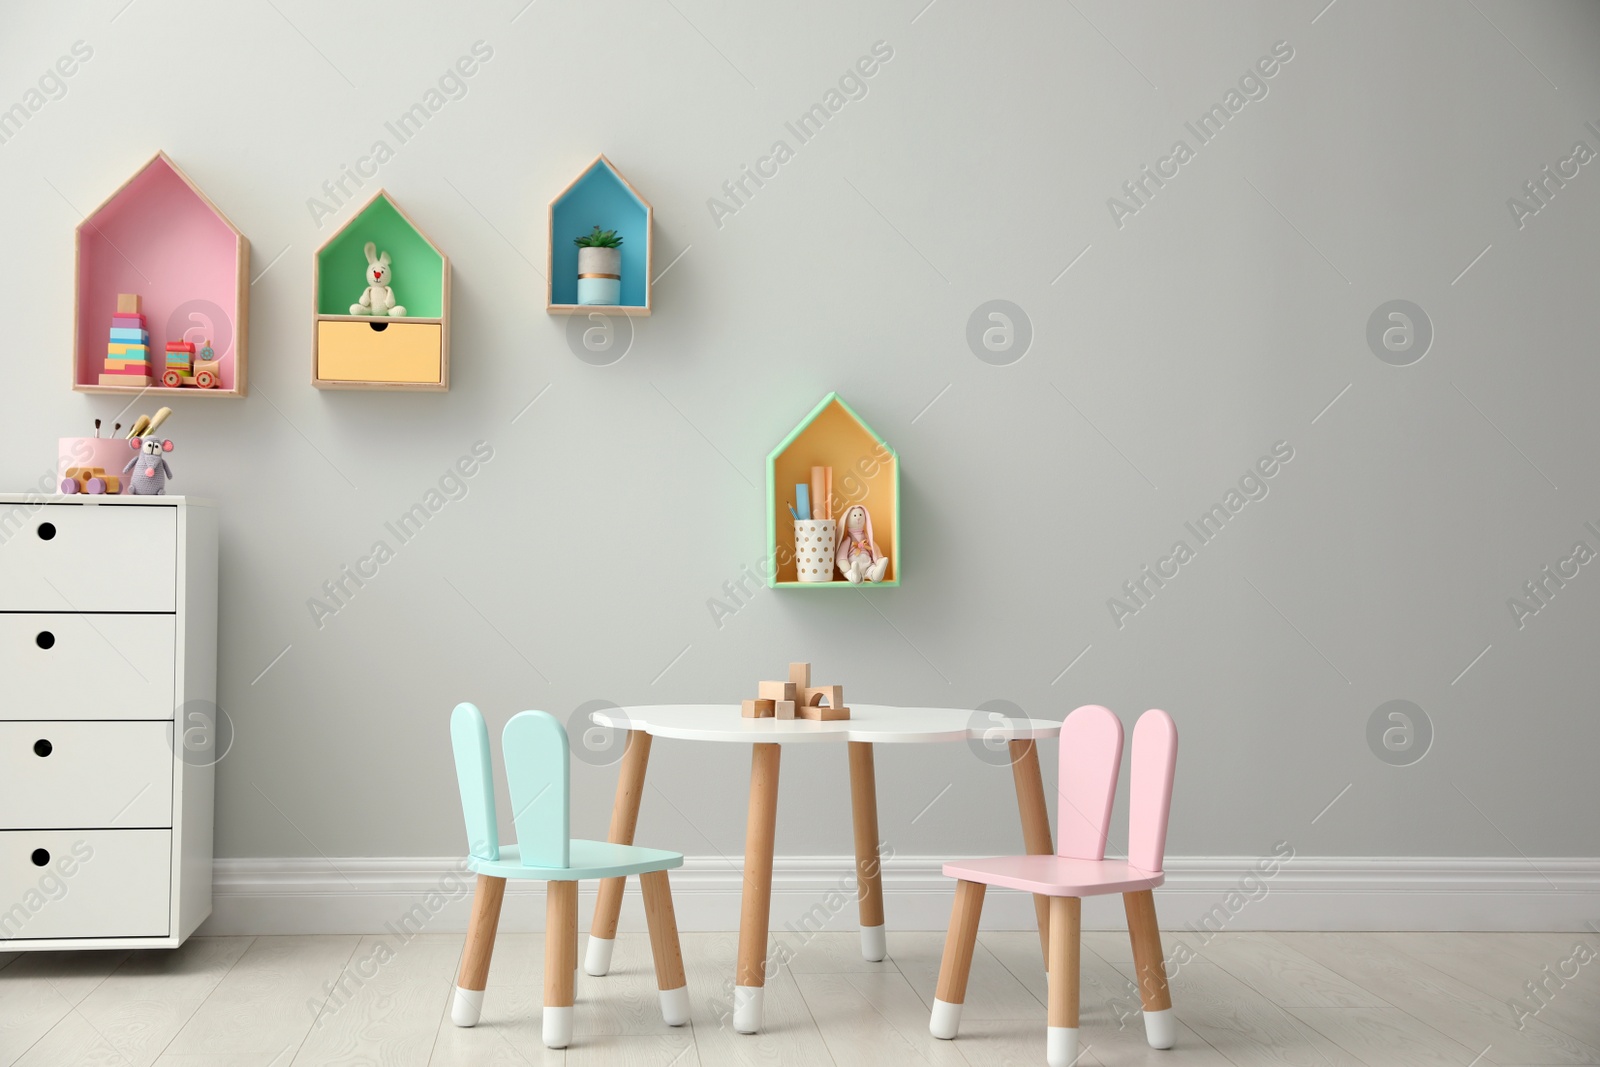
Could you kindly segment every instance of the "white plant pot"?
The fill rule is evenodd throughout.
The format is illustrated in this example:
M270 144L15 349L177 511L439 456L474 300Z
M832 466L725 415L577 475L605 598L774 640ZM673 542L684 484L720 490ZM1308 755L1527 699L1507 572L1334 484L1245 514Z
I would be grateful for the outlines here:
M616 305L620 303L620 284L621 256L619 248L594 247L579 247L578 255L577 303L581 305Z
M795 551L797 580L801 582L833 582L835 573L836 520L813 520L795 520Z

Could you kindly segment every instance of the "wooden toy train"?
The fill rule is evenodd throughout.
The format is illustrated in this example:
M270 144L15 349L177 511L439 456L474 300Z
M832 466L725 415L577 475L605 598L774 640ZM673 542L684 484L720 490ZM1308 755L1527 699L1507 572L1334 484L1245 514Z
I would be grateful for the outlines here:
M197 353L193 343L184 341L167 342L165 368L161 379L162 385L172 388L192 385L203 389L216 388L220 383L220 363L208 339Z

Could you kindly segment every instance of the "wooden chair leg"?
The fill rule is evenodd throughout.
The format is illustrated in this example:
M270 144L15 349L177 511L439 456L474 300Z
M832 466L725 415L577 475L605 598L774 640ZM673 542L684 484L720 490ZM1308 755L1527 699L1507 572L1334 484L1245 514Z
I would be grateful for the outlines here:
M564 1048L571 1042L575 986L578 882L568 880L546 882L547 914L545 936L545 969L542 1031L545 1045L550 1048Z
M484 993L506 885L506 879L481 875L477 879L468 931L451 1012L452 1021L456 1026L473 1027L480 1019Z
M937 1038L948 1040L956 1037L977 935L986 888L984 883L959 880L957 886L930 1022L930 1033Z
M863 957L869 961L881 961L887 956L883 904L873 744L869 742L848 742L858 890L858 901Z
M770 913L772 870L781 745L769 743L752 744L752 764L741 907L740 931L734 1002L734 1029L741 1033L756 1033L761 1027Z
M1155 1049L1168 1049L1174 1046L1178 1026L1171 1010L1172 1005L1152 891L1145 890L1123 894L1148 1043Z
M1081 947L1081 899L1074 897L1051 897L1050 909L1047 1026L1047 1067L1071 1067L1078 1059Z
M1009 741L1009 747L1025 847L1027 854L1046 855L1054 852L1036 740L1031 739ZM1049 960L1048 924L1051 906L1049 897L1035 894L1034 901L1042 955L1047 968Z
M689 999L678 931L668 875L665 870L641 874L640 882L658 984L663 1019L670 1026L681 1026L689 1020Z
M633 844L652 739L652 735L641 729L628 732L614 803L608 838L611 843ZM585 950L584 970L593 977L608 974L626 881L625 876L600 880L589 940Z

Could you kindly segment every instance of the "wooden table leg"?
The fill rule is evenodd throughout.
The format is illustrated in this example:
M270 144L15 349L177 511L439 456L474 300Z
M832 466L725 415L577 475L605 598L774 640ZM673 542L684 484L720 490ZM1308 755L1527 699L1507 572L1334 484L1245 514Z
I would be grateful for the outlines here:
M632 845L637 824L652 736L643 730L628 731L607 841ZM600 880L589 940L585 950L584 970L592 976L603 976L608 973L626 881L625 876Z
M1026 853L1046 855L1054 852L1036 741L1032 739L1020 740L1014 739L1009 742L1010 753ZM1049 945L1050 897L1035 894L1034 900L1042 954L1047 968L1049 964Z
M873 745L869 742L848 742L861 940L863 957L869 961L882 961L887 954L884 917Z
M752 763L746 839L739 943L734 1004L734 1029L741 1033L756 1033L761 1027L770 913L772 873L781 745L769 743L757 743L752 746Z

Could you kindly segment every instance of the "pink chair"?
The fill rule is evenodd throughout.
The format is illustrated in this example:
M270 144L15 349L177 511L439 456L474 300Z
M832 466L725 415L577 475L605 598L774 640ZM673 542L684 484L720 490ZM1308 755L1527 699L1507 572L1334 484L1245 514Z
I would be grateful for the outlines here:
M1108 827L1121 763L1123 731L1117 716L1102 706L1085 706L1068 715L1060 735L1058 854L1002 857L946 863L944 873L959 880L930 1023L932 1036L946 1040L956 1037L986 886L994 885L1049 897L1048 960L1047 1063L1052 1067L1069 1067L1078 1057L1081 897L1114 893L1123 894L1148 1040L1153 1049L1172 1048L1176 1034L1152 891L1164 881L1162 869L1177 749L1176 727L1167 712L1152 709L1140 716L1133 735L1128 860L1104 859Z

